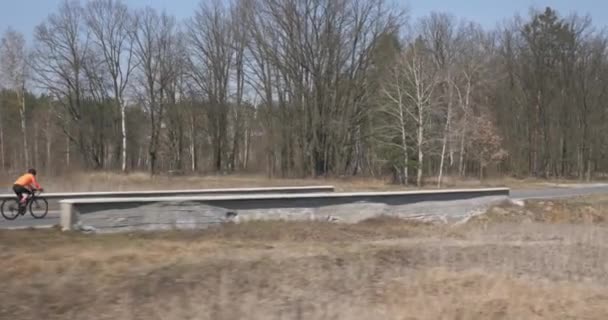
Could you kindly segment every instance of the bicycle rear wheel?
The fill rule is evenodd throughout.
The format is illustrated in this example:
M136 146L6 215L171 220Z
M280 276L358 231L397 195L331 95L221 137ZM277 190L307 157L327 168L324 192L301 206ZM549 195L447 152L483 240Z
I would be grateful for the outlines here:
M20 205L17 199L9 199L3 201L1 206L0 207L0 212L5 219L10 220L15 220L19 215L20 214L19 209Z
M41 219L45 217L47 215L48 211L48 203L46 199L41 197L36 197L30 202L29 209L32 216L37 219Z

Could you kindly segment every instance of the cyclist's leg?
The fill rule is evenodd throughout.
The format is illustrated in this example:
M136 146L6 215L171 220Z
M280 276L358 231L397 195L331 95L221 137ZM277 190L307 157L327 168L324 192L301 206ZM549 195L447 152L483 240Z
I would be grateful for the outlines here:
M18 185L14 185L13 188L13 190L16 195L18 200L21 201L23 193L22 191L22 187Z
M26 188L25 187L23 192L24 194L22 198L22 203L25 204L31 196L32 195L32 191L30 189Z
M26 188L22 186L18 185L14 185L13 188L13 190L17 196L20 204L24 204L26 202L27 196L32 192Z

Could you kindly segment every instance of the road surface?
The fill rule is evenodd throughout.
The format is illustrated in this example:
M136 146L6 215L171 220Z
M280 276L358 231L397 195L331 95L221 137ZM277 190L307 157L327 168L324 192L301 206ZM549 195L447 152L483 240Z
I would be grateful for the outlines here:
M0 229L10 229L14 228L19 229L19 228L38 227L49 227L60 224L60 213L57 209L57 211L50 211L44 219L34 219L28 212L26 215L18 217L16 220L10 221L6 220L0 216Z
M600 194L608 194L608 184L595 184L593 185L579 185L572 187L554 187L548 188L526 189L519 189L511 190L510 195L512 199L520 200L533 199L549 199L564 198Z
M549 188L521 189L511 190L511 198L516 200L537 199L555 199L589 195L600 194L608 194L608 184L596 184L594 185L581 185L573 187L553 187ZM8 221L0 217L0 229L16 229L34 227L50 227L59 224L60 220L59 218L60 214L58 210L49 211L49 213L45 219L34 219L29 214L19 217L13 221Z

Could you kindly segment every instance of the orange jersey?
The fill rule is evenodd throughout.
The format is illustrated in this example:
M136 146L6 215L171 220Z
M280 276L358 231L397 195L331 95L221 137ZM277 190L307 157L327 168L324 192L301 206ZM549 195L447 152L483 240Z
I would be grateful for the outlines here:
M30 174L31 173L26 173L17 179L14 184L19 186L26 187L32 185L37 189L40 189L40 186L36 180L34 175Z

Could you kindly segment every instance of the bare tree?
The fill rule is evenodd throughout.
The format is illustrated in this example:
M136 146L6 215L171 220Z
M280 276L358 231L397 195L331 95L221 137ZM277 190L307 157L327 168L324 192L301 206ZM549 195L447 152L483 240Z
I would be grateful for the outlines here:
M277 46L276 35L272 28L268 28L262 14L257 14L261 12L262 2L255 0L243 0L238 3L244 15L241 21L245 24L245 30L248 30L247 35L251 40L247 42L248 59L246 61L249 72L247 79L249 84L261 101L258 107L261 120L263 123L267 142L264 148L267 175L271 177L275 174L276 162L275 147L278 143L276 117L272 117L276 104L274 100L275 93L275 87L273 77L275 66L272 61L275 59L273 53Z
M94 162L90 150L90 137L92 127L91 122L99 117L87 114L85 99L85 61L89 48L88 36L84 29L82 9L78 3L66 1L61 4L57 13L49 16L47 21L38 26L35 31L35 39L36 43L33 64L37 83L42 90L48 91L63 109L62 112L55 113L62 123L62 128L68 140L78 146L87 163Z
M445 118L443 128L438 179L437 182L438 187L441 187L444 171L446 154L451 134L453 113L454 92L453 81L456 56L461 42L462 32L456 25L456 19L452 16L446 14L432 13L429 17L421 20L420 25L422 35L428 42L429 50L441 78L441 82L437 92L443 108L443 117Z
M485 34L481 27L471 23L464 27L461 43L456 55L456 76L452 79L457 98L457 105L455 131L458 149L458 172L461 177L465 175L466 148L468 144L467 138L471 135L471 131L472 127L471 122L474 112L473 107L475 103L483 104L483 101L478 101L480 96L479 92L485 92L492 90L492 85L505 77L492 75L491 65L496 54L493 50L492 38Z
M209 108L207 113L208 125L213 145L215 171L221 171L224 166L224 156L226 152L230 90L230 77L235 55L235 48L233 40L236 29L234 28L230 11L219 1L214 1L209 5L202 2L194 17L188 24L188 33L190 41L190 53L192 65L192 77L207 101ZM237 81L238 89L241 90L242 81ZM240 59L242 64L242 49Z
M9 28L2 37L0 45L0 66L6 85L15 92L19 106L19 110L23 145L23 159L26 166L30 166L30 161L28 143L28 137L26 115L26 103L25 99L26 91L26 82L29 75L29 67L27 59L29 54L27 49L25 40L22 34L14 30Z
M97 48L102 53L102 61L110 76L112 85L112 97L116 106L120 113L121 129L121 143L122 157L121 168L123 172L127 170L127 137L125 92L127 88L131 74L136 65L133 61L133 45L131 36L134 34L134 25L132 17L129 12L127 7L119 0L96 0L88 3L86 18L87 25L93 36L93 41Z
M395 148L400 151L400 165L396 165L401 175L400 179L402 184L407 185L409 181L409 152L411 148L408 142L411 138L410 134L411 130L408 124L410 116L409 117L406 104L408 98L405 90L407 90L404 84L401 70L393 70L395 71L390 78L390 82L383 85L382 90L382 95L387 101L380 110L388 116L391 120L385 125L378 128L379 129L382 143Z
M353 155L361 139L361 127L366 118L367 83L365 75L370 66L371 54L378 38L397 29L401 21L400 10L391 11L391 7L381 0L367 1L302 1L254 0L246 1L248 10L247 20L252 40L250 44L252 79L256 80L253 86L261 98L263 107L270 118L266 127L273 139L268 152L269 161L273 166L276 161L282 173L293 171L297 166L303 174L324 175L334 172L343 172L356 165Z
M413 132L417 155L417 173L416 182L418 186L422 186L425 151L429 126L431 122L431 113L434 106L435 91L441 80L433 61L429 55L422 37L417 40L410 44L402 54L391 73L393 74L383 88L382 93L392 105L388 108L390 117L388 121L396 126L400 135L399 149L403 152L404 164L404 169L409 166L408 160L409 156L407 152L409 147L407 143L409 132ZM412 123L411 130L405 123Z
M164 13L159 15L154 9L148 8L137 13L137 28L133 35L135 45L134 54L138 67L139 96L148 113L150 124L150 130L148 148L149 158L149 169L151 174L155 174L159 152L159 145L164 116L170 88L177 78L176 58L181 57L178 45L180 36L177 32L177 26L174 18Z
M245 157L246 155L246 141L244 141L247 133L246 119L248 106L244 105L246 72L245 65L245 52L247 48L248 34L245 21L247 12L247 7L238 3L232 6L230 13L233 37L232 38L232 44L234 57L232 78L236 85L236 90L234 93L234 105L232 109L233 127L233 137L232 146L229 159L229 163L232 170L237 170L246 163ZM241 152L241 147L245 147L245 151Z
M435 70L432 65L430 60L425 54L424 44L418 40L410 47L410 51L405 53L403 67L410 86L408 97L410 101L410 115L415 123L416 131L416 140L418 156L417 159L417 185L421 187L422 183L424 164L424 146L426 142L425 132L430 121L430 116L433 106L434 92L439 80Z

